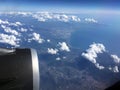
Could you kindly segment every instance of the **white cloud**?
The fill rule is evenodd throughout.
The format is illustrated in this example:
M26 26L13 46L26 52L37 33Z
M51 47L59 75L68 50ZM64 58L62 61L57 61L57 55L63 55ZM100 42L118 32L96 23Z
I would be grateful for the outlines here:
M5 21L0 19L0 24L9 24L9 23L6 19Z
M74 16L63 14L58 14L45 12L40 12L32 14L32 17L38 20L39 21L46 22L44 21L50 20L54 20L58 21L67 22L71 21L80 22L80 18L76 16Z
M104 45L99 43L94 43L88 47L90 47L90 48L86 50L86 53L82 53L82 56L89 60L93 63L96 63L97 54L102 53L105 51L106 51Z
M6 14L15 15L20 15L25 17L28 16L32 16L33 18L38 20L39 21L44 22L48 20L54 20L64 22L71 22L69 21L80 22L81 21L79 17L74 15L70 15L61 13L57 14L59 13L55 13L43 12L35 12L37 13L29 12L7 12L2 14ZM18 25L16 24L23 25L21 24L17 22L18 23L13 23L13 25ZM5 23L7 23L6 21Z
M120 63L120 58L116 55L111 55L111 56L113 59L115 63Z
M1 25L1 26L4 30L5 32L10 33L15 35L19 35L19 34L16 30L12 30L11 28L4 25Z
M105 68L104 66L99 65L99 63L96 63L95 66L99 69L101 70Z
M47 12L39 12L32 14L32 17L38 20L39 21L45 22L45 21L53 18L51 14Z
M66 57L64 56L61 58L66 59Z
M49 39L47 39L47 42L51 42L51 40Z
M15 21L16 25L22 26L22 23L20 22L16 22Z
M17 39L14 35L0 34L0 42L3 43L9 44L13 46L19 46L19 41L21 40Z
M32 16L34 18L38 20L38 21L45 22L46 20L46 18L40 16L36 14Z
M71 16L72 21L80 22L81 21L80 18L79 18L76 16Z
M86 23L87 22L98 23L98 21L93 18L85 18Z
M43 43L44 39L41 38L40 34L34 32L32 35L33 36L32 39L28 39L30 40L34 40L39 43Z
M119 69L118 66L113 66L115 67L108 67L109 70L115 73L119 73Z
M109 70L112 71L112 67L108 67Z
M7 14L12 15L16 15L27 16L33 14L30 12L0 12L0 14L5 14L9 15Z
M58 61L62 59L59 57L56 58L57 62Z
M59 42L58 46L59 45L60 46L60 50L63 51L71 52L70 51L70 50L67 44L65 43L67 42Z
M50 54L57 54L58 50L59 49L48 48L48 51L46 51Z
M85 51L87 52L83 53L82 52L82 56L94 64L97 68L101 70L104 69L105 69L105 67L99 64L96 59L99 53L107 52L106 51L105 46L102 44L98 43L94 43L89 46L90 48ZM111 66L106 69L108 69L113 72L116 73L120 72L119 71L118 65L117 67L116 65L112 67ZM116 55L111 55L111 56L114 60L114 62L119 63L120 63L120 58Z
M73 16L69 15L61 14L53 14L53 19L55 19L59 21L67 22L71 21L80 22L81 21L79 17L75 16L71 15Z
M113 72L118 73L119 71L118 66L116 66L113 68Z
M58 15L58 19L59 21L68 22L69 21L69 17L68 16L63 14L64 15Z
M23 28L21 28L20 31L23 32L27 32L27 29Z
M22 26L22 23L21 22L17 22L13 23L6 20L1 20L0 18L0 24L9 25L10 26L14 26L19 27L17 26Z
M95 64L96 67L100 69L104 69L104 67L99 65L99 63L97 63L96 58L97 58L97 54L105 52L106 50L104 45L99 43L94 43L89 46L90 48L86 50L86 53L82 53L83 58L84 57L94 64Z
M9 21L9 25L19 27L17 26L22 26L22 23L20 22L10 23Z

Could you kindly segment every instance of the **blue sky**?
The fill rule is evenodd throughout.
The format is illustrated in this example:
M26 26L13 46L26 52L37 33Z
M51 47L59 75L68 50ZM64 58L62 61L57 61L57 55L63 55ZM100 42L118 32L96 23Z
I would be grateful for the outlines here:
M115 10L119 11L120 5L120 1L118 0L0 0L0 10L3 11L48 11L55 12L53 11L60 12L79 12L83 10L87 10L85 11L90 10Z

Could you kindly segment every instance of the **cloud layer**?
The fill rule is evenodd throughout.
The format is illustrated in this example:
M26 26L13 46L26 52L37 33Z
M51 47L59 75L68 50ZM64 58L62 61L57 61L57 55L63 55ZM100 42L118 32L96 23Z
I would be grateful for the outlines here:
M79 22L77 23L82 22L97 23L98 23L98 20L94 19L93 17L89 18L88 16L88 18L80 19L80 17L76 15L61 13L57 13L43 12L2 12L4 13L1 12L0 14L5 14L9 15L7 14L12 15L19 15L24 17L28 17L29 16L41 22L44 22L52 20L54 21L69 22ZM20 23L15 23L18 24L20 25Z

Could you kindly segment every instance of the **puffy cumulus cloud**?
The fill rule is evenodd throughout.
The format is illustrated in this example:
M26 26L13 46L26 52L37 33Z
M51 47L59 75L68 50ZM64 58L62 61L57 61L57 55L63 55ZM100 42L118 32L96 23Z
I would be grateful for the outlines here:
M1 43L5 43L13 46L19 46L19 42L20 40L13 35L1 34L0 35L0 41Z
M108 67L109 70L115 73L119 73L119 69L118 66L113 66L115 67Z
M50 42L52 41L49 39L47 39L48 44Z
M44 39L41 38L40 34L34 32L32 35L33 36L32 39L29 40L34 40L39 43L43 43Z
M20 22L17 22L13 23L9 23L9 25L19 27L17 26L21 26L24 25Z
M34 14L36 15L32 15L32 17L38 20L38 21L45 22L47 19L43 17L40 16L40 15Z
M53 18L59 21L68 22L72 21L76 22L80 22L81 21L79 17L71 15L59 14L53 16L56 18Z
M94 64L95 64L96 67L100 69L104 69L104 67L99 65L99 63L97 63L96 58L97 58L97 54L105 52L106 50L104 45L99 43L94 43L89 46L90 48L86 50L85 54L83 51L82 56Z
M15 22L16 25L18 25L22 26L22 23L20 22Z
M71 16L72 21L80 22L82 20L76 16Z
M111 56L113 59L115 63L120 63L120 58L116 55L111 55Z
M5 21L0 19L0 24L9 24L9 23L6 19Z
M118 66L116 66L113 68L113 72L118 73L119 71Z
M97 54L101 53L105 51L106 51L105 48L106 47L102 44L98 43L94 43L89 46L90 48L86 50L86 53L82 53L82 56L86 58L92 62L92 63L96 63Z
M96 63L95 66L99 69L101 70L105 68L104 66L100 65L98 64L100 63Z
M58 21L68 22L69 21L69 17L68 16L63 14L64 15L56 15L57 18L56 19L60 20Z
M58 46L59 45L60 46L60 50L63 51L70 52L70 49L66 43L67 42L59 42Z
M108 67L105 67L99 64L96 59L99 53L107 52L106 51L105 46L102 44L98 43L94 43L89 46L90 48L85 51L87 52L83 52L81 55L88 60L93 63L96 67L97 68L101 70L106 68L115 73L118 73L119 72L119 68L118 68L117 64L120 63L120 58L116 55L111 55L111 56L116 64L117 65L110 67L112 66Z
M16 30L12 30L11 28L4 25L1 25L1 26L7 34L8 33L15 35L19 35L19 34Z
M47 12L39 12L32 14L32 17L38 20L39 21L45 22L45 21L53 18L51 14Z
M21 28L20 31L22 32L26 32L29 31L25 28Z
M80 18L76 16L69 15L63 14L58 14L45 12L38 12L36 13L35 13L31 16L34 18L38 20L39 21L45 22L47 20L55 20L64 22L75 21L76 22L80 22Z
M56 15L58 20L60 21L67 22L71 21L80 22L81 21L80 18L76 17L78 16L75 16L71 15L73 16L62 14L64 15Z
M112 71L112 67L110 67L112 66L108 67L108 69Z
M87 22L98 23L98 21L93 18L85 18L86 23Z
M57 54L58 53L58 49L48 48L48 51L46 51L50 54Z
M15 22L13 23L6 20L1 20L0 18L0 24L3 24L11 26L16 26L16 27L24 25L20 22Z
M44 22L48 20L55 20L65 22L71 22L69 21L80 22L81 21L79 17L74 15L70 15L61 13L57 14L59 13L55 13L43 12L7 12L2 14L6 14L15 15L20 15L26 17L26 16L30 16L38 20L39 21ZM17 22L16 24L18 24ZM0 14L1 14L1 13L0 12Z
M58 61L62 59L59 57L56 58L57 62Z

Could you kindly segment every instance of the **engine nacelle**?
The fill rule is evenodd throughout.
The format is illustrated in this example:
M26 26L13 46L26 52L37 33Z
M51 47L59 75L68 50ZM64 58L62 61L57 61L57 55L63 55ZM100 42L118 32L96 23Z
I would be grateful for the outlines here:
M0 48L0 90L39 90L40 84L39 85L40 80L39 77L40 79L39 68L39 63L37 53L34 49L6 49Z

